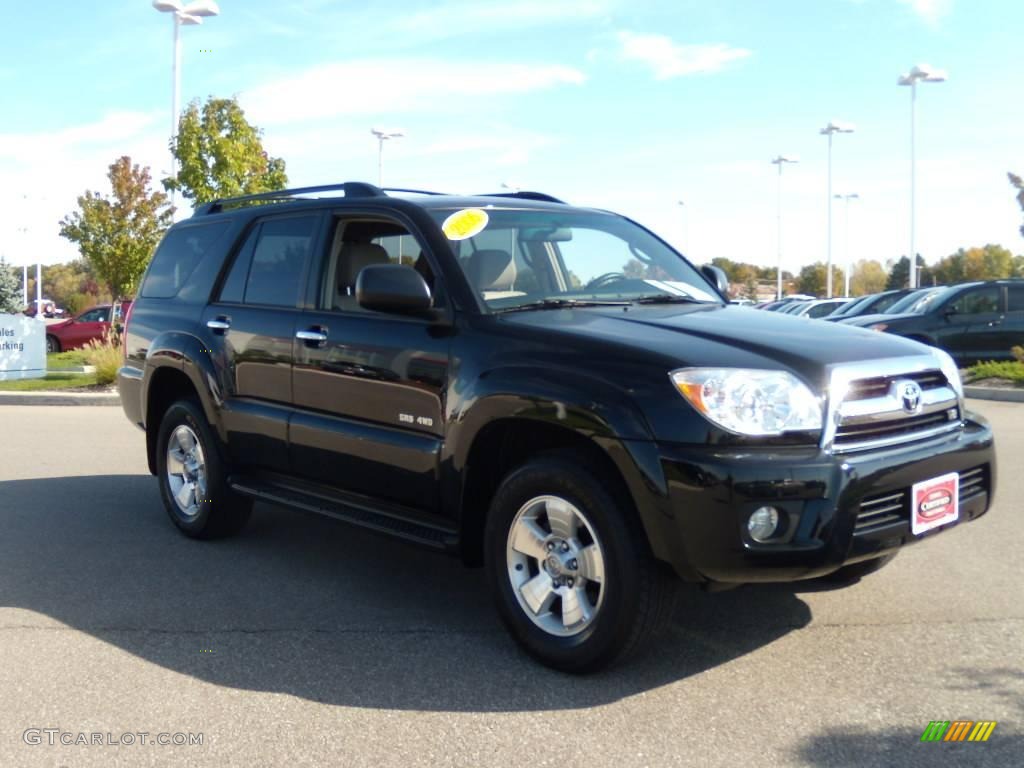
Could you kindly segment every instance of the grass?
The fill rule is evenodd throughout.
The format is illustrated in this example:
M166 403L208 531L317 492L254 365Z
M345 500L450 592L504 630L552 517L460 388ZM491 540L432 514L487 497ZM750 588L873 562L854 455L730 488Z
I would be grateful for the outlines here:
M98 382L95 374L86 374L62 372L50 372L43 378L0 382L0 391L33 391L79 389L79 388L95 386Z
M116 380L117 372L122 362L122 352L119 345L112 336L108 336L101 340L92 340L84 349L88 364L96 367L96 380L98 384L111 384Z
M78 349L69 351L47 354L47 368L50 369L63 367L87 365L87 350L81 349Z
M975 381L991 378L1009 380L1020 386L1024 386L1024 363L1017 361L1001 361L997 362L982 362L968 368L969 381Z

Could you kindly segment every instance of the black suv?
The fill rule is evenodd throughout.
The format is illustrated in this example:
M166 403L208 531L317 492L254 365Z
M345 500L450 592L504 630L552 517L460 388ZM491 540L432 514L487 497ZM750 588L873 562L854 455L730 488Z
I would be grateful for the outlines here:
M918 299L905 312L856 316L852 318L839 318L840 323L868 328L910 338L945 350L962 366L981 360L1012 360L1011 348L1024 344L1024 280L1003 280L967 283L922 291Z
M668 620L678 579L715 588L747 582L789 581L833 574L845 581L876 570L907 544L985 514L996 478L992 434L985 421L966 411L957 367L946 353L894 336L730 306L723 299L719 273L696 268L651 232L614 213L573 207L545 195L527 192L458 197L348 183L213 202L171 228L155 253L127 322L119 387L126 415L145 430L148 459L171 519L188 536L206 538L238 532L256 500L319 513L450 553L486 569L499 612L517 640L543 662L566 671L596 670L634 650Z

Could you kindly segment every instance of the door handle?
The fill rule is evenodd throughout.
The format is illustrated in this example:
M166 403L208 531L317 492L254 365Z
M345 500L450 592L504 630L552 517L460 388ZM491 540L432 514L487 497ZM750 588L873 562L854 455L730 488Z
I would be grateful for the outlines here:
M998 318L1000 319L993 320L988 323L988 327L996 327L1002 324L1002 318Z
M295 333L296 338L310 345L322 346L328 341L328 336L325 328L312 328L305 330L301 330Z
M208 328L212 330L216 333L222 335L228 331L230 327L230 321L228 317L220 316L216 318L208 320L206 324Z

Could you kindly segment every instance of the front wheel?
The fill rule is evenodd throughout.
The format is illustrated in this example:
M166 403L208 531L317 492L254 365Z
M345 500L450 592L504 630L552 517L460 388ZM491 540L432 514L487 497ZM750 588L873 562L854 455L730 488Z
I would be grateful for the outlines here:
M250 516L252 501L229 490L227 483L227 474L215 436L198 404L190 400L175 402L164 414L158 433L156 446L157 472L162 497L166 510L174 523L187 536L206 539L230 535L240 531Z
M486 566L500 615L517 641L531 654L547 666L570 672L592 672L623 659L647 643L669 622L676 589L674 579L652 558L637 522L595 476L571 460L541 457L510 473L502 483L492 502L486 529Z
M59 340L55 337L51 335L46 335L46 350L47 354L59 353L61 350L61 346Z

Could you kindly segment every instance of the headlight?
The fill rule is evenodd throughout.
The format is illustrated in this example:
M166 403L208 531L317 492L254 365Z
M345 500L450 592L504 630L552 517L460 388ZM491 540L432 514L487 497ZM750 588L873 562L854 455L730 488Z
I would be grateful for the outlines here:
M957 365L953 358L945 351L937 348L933 348L932 353L937 359L941 370L960 399L964 397L963 385L959 370Z
M822 426L822 404L806 385L787 372L750 369L716 369L692 368L674 371L670 375L673 383L682 395L701 413L714 423L734 433L755 436L769 436L797 430L820 430Z
M886 323L876 323L869 326L869 330L877 331L881 332L886 330L888 326Z

